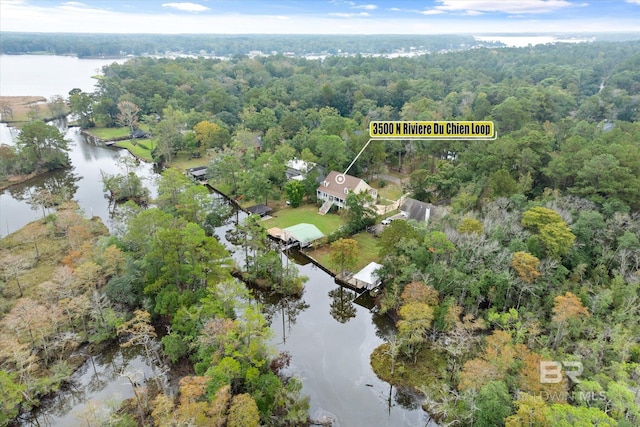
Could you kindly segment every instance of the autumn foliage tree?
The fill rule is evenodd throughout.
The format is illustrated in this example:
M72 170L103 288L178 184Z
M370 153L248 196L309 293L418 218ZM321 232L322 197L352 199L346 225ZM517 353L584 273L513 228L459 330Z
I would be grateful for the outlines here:
M466 217L460 223L457 228L458 233L465 234L481 234L483 229L482 224L480 221L474 218Z
M231 143L231 136L227 130L214 123L207 121L201 121L194 126L195 138L200 145L210 149L214 148L220 150Z
M401 306L399 310L399 315L400 319L397 323L399 339L403 342L402 348L407 355L414 358L414 362L417 355L421 347L425 340L426 333L431 326L434 316L433 308L427 304L418 302L411 302Z
M563 295L559 295L554 298L553 315L552 319L557 325L557 330L554 342L554 348L557 348L562 338L566 326L568 322L584 317L589 317L590 314L587 308L583 306L582 301L574 294L570 292L567 292Z
M526 252L519 251L514 254L510 265L516 270L520 279L529 284L541 275L538 269L540 262L538 258Z
M416 302L433 306L437 305L439 301L438 297L439 297L438 291L431 286L420 282L412 282L406 285L401 295L401 298L404 304Z
M536 237L540 239L544 246L548 255L553 258L559 258L567 253L575 240L575 236L568 227L566 223L558 213L548 208L542 207L535 207L523 213L522 220L522 225L533 230L537 233Z
M480 357L467 361L464 365L460 377L458 388L464 390L472 388L478 390L491 381L502 381L512 367L516 354L510 333L506 331L496 330L491 335L486 338L484 349Z
M260 423L259 411L255 401L249 394L240 394L233 397L229 411L227 426L230 427L259 427Z

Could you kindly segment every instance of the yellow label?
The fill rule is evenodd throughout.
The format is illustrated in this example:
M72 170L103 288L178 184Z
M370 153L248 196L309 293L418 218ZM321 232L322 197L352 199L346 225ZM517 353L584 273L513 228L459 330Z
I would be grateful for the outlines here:
M425 139L496 139L494 123L491 121L374 121L370 123L370 138L402 138Z

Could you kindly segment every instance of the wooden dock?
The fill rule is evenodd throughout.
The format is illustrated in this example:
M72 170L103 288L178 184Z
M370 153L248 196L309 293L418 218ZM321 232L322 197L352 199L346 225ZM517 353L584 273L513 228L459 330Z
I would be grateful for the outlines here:
M357 291L362 291L366 290L362 282L358 282L355 278L353 273L349 271L345 271L344 273L338 273L335 277L335 282L341 285L348 287Z

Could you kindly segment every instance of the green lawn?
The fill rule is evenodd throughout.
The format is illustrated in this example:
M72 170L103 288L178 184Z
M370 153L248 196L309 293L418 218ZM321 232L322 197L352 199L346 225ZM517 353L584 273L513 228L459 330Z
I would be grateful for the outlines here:
M186 171L187 169L195 167L203 166L208 165L209 161L204 154L199 158L192 158L191 153L189 152L180 152L175 156L174 156L168 166L174 167L182 171Z
M86 132L104 141L108 141L112 140L116 138L127 137L131 130L127 127L110 128L102 127L94 127L86 130Z
M326 235L330 234L341 226L346 224L346 220L340 215L331 213L326 215L322 215L318 214L318 207L314 204L307 204L297 208L285 207L275 212L272 218L267 220L263 221L263 226L268 229L273 227L284 228L292 226L301 223L308 223L313 224ZM358 253L359 255L358 260L353 270L358 271L371 262L379 262L377 242L376 238L372 234L365 232L361 232L354 236L348 237L357 241L359 249ZM330 260L330 245L323 245L308 253L309 255L326 267L335 272Z
M119 141L114 144L115 146L129 150L133 155L142 160L149 162L153 162L153 159L151 155L151 151L155 148L156 144L155 139L145 139L141 140L137 140L136 145L134 145L128 140L123 141Z
M382 188L380 188L379 180L376 179L370 183L371 186L378 189L378 193L380 197L386 199L394 201L400 198L403 194L402 189L400 185L396 183L387 181L386 185Z
M297 208L285 207L277 211L272 214L273 218L263 222L266 229L274 227L284 228L301 223L309 223L314 225L323 233L327 235L333 232L346 223L345 219L337 214L330 213L326 215L319 215L317 204L307 204Z
M119 138L128 137L130 133L129 127L107 127L97 126L84 131L104 141L110 141ZM141 124L139 128L147 133L149 130L149 126L145 124Z
M362 232L348 238L358 241L358 259L355 265L351 270L355 272L359 271L371 262L381 262L378 253L377 240L372 234L366 232ZM318 262L336 273L338 273L334 265L331 264L330 259L331 250L329 244L310 252L309 255L318 261Z

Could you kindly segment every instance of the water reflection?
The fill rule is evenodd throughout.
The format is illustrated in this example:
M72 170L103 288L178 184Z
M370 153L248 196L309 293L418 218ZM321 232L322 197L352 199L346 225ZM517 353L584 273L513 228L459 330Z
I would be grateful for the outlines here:
M413 403L409 403L410 395L401 395L394 387L389 401L390 385L379 379L371 369L369 358L373 350L384 341L377 335L383 335L394 325L391 320L383 316L373 315L376 321L372 321L372 314L368 304L373 301L366 294L356 295L353 291L337 286L331 276L311 263L298 266L302 275L309 277L303 297L309 307L297 313L294 321L288 329L286 312L265 305L265 309L271 313L271 324L275 334L273 341L280 351L288 351L292 357L288 373L299 377L303 385L303 393L310 396L310 414L313 419L319 419L326 415L332 418L335 426L365 425L370 426L420 426L429 424L428 418L419 405L419 399L413 398ZM330 314L336 314L346 322L341 322ZM385 324L381 333L377 325Z
M273 328L281 328L280 332L282 339L282 344L286 344L287 335L291 333L293 327L296 323L299 314L310 307L305 300L297 296L288 296L282 297L268 293L269 292L258 290L254 290L253 294L258 302L262 304L264 314L268 324ZM282 324L274 324L273 320L276 315L280 318Z
M0 193L0 237L16 230L28 223L42 217L41 212L34 211L28 201L30 196L45 188L53 194L63 194L67 197L76 200L88 217L99 216L107 227L112 231L115 225L112 219L113 210L104 194L101 179L101 172L112 174L120 173L118 160L123 157L133 157L125 150L106 146L82 134L79 128L66 128L66 122L63 120L54 122L65 134L65 138L69 140L71 169L57 170L36 178L25 183L13 186ZM134 172L142 179L145 186L150 189L152 199L156 196L157 183L156 179L158 170L153 165L137 161Z
M25 202L35 211L41 210L44 218L45 213L51 213L51 209L65 201L72 200L75 196L78 186L77 184L81 177L74 173L73 168L55 171L35 178L29 181L27 185L12 186L7 189L8 194L17 201Z
M330 315L340 323L346 323L352 318L356 316L356 309L352 301L357 295L357 293L353 291L345 289L341 286L328 292L328 296L331 298L330 309Z
M144 383L154 375L152 368L142 355L142 349L133 347L125 350L114 344L106 348L95 356L89 356L85 362L71 377L70 383L60 392L42 400L42 406L18 421L23 426L63 426L78 425L80 420L93 425L96 417L101 413L106 415L123 400L134 397L134 393L130 383L122 374L135 374L139 379L140 383Z
M272 342L279 350L288 352L291 356L291 363L286 373L299 377L303 385L302 393L310 396L310 417L317 420L327 416L334 420L334 426L437 426L420 407L420 398L407 391L400 391L378 378L371 368L369 358L374 349L395 332L394 323L389 317L376 313L374 300L367 292L359 294L352 290L338 286L331 275L316 266L300 253L293 250L286 252L283 263L296 262L300 274L310 279L305 283L303 296L282 298L265 291L254 290L254 297L263 305L263 310L274 333ZM242 222L247 215L241 212L215 231L224 245L232 251L237 262L242 263L244 258L243 251L227 239L235 224Z

